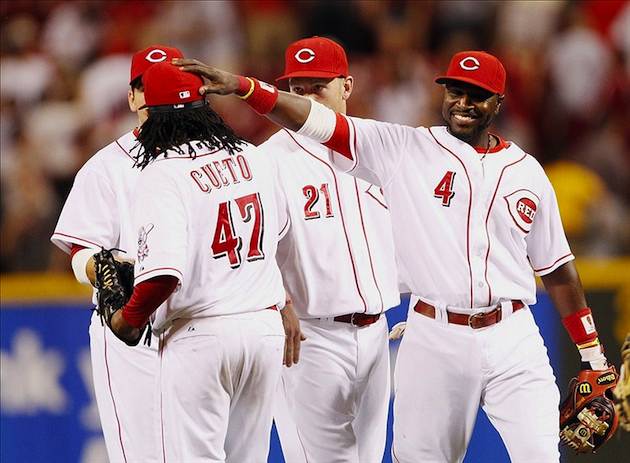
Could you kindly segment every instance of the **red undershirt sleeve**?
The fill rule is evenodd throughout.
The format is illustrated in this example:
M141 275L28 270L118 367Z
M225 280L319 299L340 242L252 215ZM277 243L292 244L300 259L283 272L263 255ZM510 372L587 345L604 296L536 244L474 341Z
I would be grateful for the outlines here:
M144 281L135 286L134 291L131 298L123 308L122 315L126 322L130 325L139 329L145 326L151 314L171 295L178 285L179 279L170 275L160 275Z
M78 252L84 249L87 249L84 246L72 243L70 257L72 258Z
M350 132L348 120L342 114L338 113L336 115L336 125L333 134L329 140L323 144L329 148L341 154L345 157L351 160L355 160L351 151L350 136Z

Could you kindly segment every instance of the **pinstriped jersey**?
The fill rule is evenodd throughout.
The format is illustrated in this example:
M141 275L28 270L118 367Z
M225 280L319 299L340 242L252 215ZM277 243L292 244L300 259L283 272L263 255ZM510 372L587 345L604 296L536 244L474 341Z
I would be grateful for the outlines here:
M389 213L380 188L345 174L331 164L327 148L307 138L286 130L281 130L262 145L277 163L279 184L286 197L290 227L279 244L277 257L282 273L285 286L292 298L294 306L300 318L329 317L357 312L377 314L399 304L398 284Z
M332 154L333 161L353 175L373 182L382 187L390 209L401 278L414 294L431 301L456 307L484 307L509 299L519 299L530 305L537 301L534 274L545 275L574 258L565 237L553 188L539 163L513 143L496 152L482 156L471 146L451 135L446 127L416 128L349 117L351 160L339 154Z

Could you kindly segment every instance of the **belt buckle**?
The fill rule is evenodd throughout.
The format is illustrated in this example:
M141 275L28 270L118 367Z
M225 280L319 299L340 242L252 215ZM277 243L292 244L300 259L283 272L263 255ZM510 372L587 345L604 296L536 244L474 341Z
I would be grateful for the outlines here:
M358 326L355 322L355 315L358 313L354 312L350 315L350 324L354 326Z
M481 320L486 314L483 312L476 312L478 313L471 314L468 318L468 326L473 329L477 329L473 326L472 325L475 319L477 319Z

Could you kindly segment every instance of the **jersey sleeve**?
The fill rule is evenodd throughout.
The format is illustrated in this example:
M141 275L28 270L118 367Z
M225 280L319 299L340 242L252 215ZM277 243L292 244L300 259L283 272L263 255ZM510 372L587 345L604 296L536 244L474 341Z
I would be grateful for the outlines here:
M288 201L279 168L279 164L281 161L278 154L274 148L274 144L269 141L262 145L256 148L259 150L264 150L266 158L267 159L272 170L272 176L273 180L272 187L276 204L277 216L277 220L278 240L285 236L289 228L290 224Z
M136 200L133 206L133 224L138 233L135 275L135 284L160 275L170 275L179 279L182 284L184 283L187 248L187 232L189 220L189 211L187 207L186 194L163 166L150 166L140 174L136 190Z
M343 116L337 118L337 127L344 126L343 120L347 121L347 128L342 130L336 129L333 137L347 137L347 148L344 154L337 150L332 152L331 161L342 170L381 187L388 185L396 171L400 166L408 143L411 127L371 120L352 117ZM332 140L332 144L327 143L327 146L341 146L340 140Z
M111 248L117 245L120 227L118 221L118 203L110 179L93 165L85 165L77 174L71 190L66 200L51 240L57 246L65 252L70 253L73 243L85 247L101 247Z
M545 175L544 180L544 187L539 206L531 229L526 238L528 256L536 275L543 276L552 272L565 263L574 259L564 232L555 193L551 184Z

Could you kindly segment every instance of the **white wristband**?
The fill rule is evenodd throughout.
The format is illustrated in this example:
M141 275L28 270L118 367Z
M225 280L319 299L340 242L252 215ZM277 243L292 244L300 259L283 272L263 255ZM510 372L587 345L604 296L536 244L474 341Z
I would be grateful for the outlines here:
M91 248L87 248L76 252L72 258L72 267L75 277L80 283L92 285L92 284L87 275L86 268L88 262L91 257L95 254L99 252L98 249Z
M311 106L309 114L304 124L296 133L310 138L321 143L327 142L332 136L334 132L336 124L336 113L331 109L315 101L311 100Z

